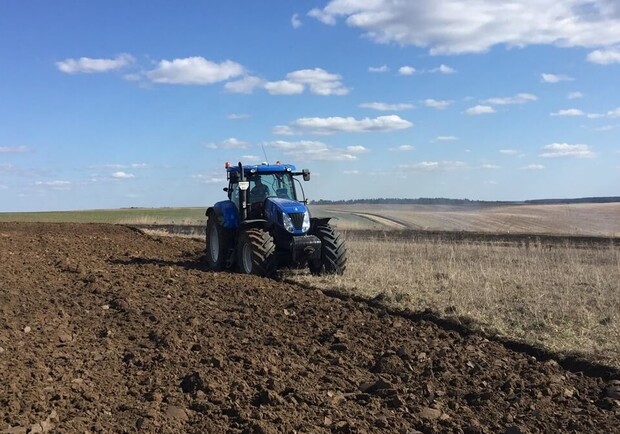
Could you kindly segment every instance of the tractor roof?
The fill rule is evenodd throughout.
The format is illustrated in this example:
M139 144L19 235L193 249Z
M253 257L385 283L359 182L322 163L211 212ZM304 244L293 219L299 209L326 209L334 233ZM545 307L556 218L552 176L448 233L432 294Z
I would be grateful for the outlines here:
M244 165L243 167L244 173L248 174L257 173L267 173L290 172L295 172L297 168L293 165L289 164L270 164L264 163L260 165ZM235 166L231 166L226 168L227 172L232 173L239 173L239 166L237 165Z

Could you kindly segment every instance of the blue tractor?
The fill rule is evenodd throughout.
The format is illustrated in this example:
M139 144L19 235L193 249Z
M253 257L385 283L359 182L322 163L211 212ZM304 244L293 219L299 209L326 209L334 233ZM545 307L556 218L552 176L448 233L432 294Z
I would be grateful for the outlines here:
M280 268L308 268L312 274L342 274L346 267L347 253L343 237L329 224L329 218L312 218L298 176L308 182L311 173L306 169L299 171L291 164L277 164L245 165L231 166L226 164L228 187L224 188L229 200L220 201L207 209L206 246L206 259L211 270L237 269L242 273L273 277ZM296 182L300 189L296 189Z

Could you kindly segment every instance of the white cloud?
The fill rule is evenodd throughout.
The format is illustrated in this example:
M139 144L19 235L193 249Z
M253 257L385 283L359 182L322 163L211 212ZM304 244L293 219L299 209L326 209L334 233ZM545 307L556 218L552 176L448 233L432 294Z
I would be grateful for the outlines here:
M209 149L247 149L250 145L249 143L238 139L233 137L232 137L219 142L213 142L205 144L205 147Z
M449 100L440 100L430 99L426 99L422 102L425 106L441 110L448 108L455 101Z
M503 149L499 151L501 154L508 155L515 155L519 154L520 151L512 149Z
M438 67L433 69L432 68L430 72L434 73L449 74L455 74L457 71L455 69L444 64L442 64Z
M322 142L316 141L297 141L293 142L280 140L264 144L274 150L279 151L286 156L294 159L300 161L306 160L311 161L352 161L357 159L356 155L347 149L334 148Z
M587 115L582 110L572 108L574 109L562 109L556 112L554 112L550 113L550 116L567 116L572 117L583 116Z
M387 65L383 65L379 67L369 67L368 70L369 72L378 73L388 72L389 71L389 67Z
M465 114L470 115L478 115L495 113L495 109L493 107L486 105L476 105L476 106L468 108L465 112Z
M225 90L232 93L250 94L257 88L261 88L265 85L265 81L257 77L253 76L246 76L238 80L227 82L224 86Z
M287 74L286 78L291 82L309 86L311 92L318 95L345 95L349 93L350 89L344 87L341 81L342 77L338 74L330 73L320 68L298 70Z
M395 111L406 110L414 108L413 104L403 103L397 103L393 104L380 102L372 102L370 103L365 103L359 104L359 107L381 111Z
M360 174L360 171L358 170L347 170L343 171L343 174L348 175L356 175Z
M346 147L346 151L352 154L359 154L368 152L368 149L363 146L359 145L351 145L353 146L348 146Z
M583 97L584 95L580 92L578 91L574 91L576 92L570 92L567 96L567 98L571 100L574 99L578 99Z
M70 58L56 63L57 68L61 71L68 74L87 73L100 73L120 69L133 63L136 60L130 55L125 53L111 59L100 58L98 59L86 57L82 57L78 59L74 59Z
M317 117L305 118L301 118L291 123L291 127L287 126L275 126L272 133L287 135L307 133L314 134L331 134L339 132L378 132L391 131L405 129L412 127L412 123L399 117L398 115L390 115L373 118L365 118L358 120L352 117L335 117L321 118Z
M467 163L460 161L424 161L414 164L404 165L400 165L399 168L406 170L433 171L446 171L459 169L463 169L468 167Z
M246 119L250 117L250 115L241 113L232 113L226 116L226 118L230 120L237 120Z
M305 87L303 84L293 82L286 80L282 80L280 81L272 82L268 82L264 84L264 88L272 95L287 95L300 94L304 91Z
M400 145L400 146L389 148L389 151L396 152L409 152L415 150L415 147L411 145Z
M39 187L42 187L47 188L53 190L65 190L69 189L72 183L70 181L58 180L55 180L51 181L36 181L34 184Z
M210 184L217 184L224 183L227 181L226 177L223 177L219 174L194 174L196 175L191 175L191 178L195 179L201 182L201 183Z
M596 50L592 52L587 55L587 60L591 62L603 65L607 65L615 63L620 63L620 46L616 46L605 49Z
M255 163L261 161L261 157L254 155L242 155L241 158L242 161L246 162Z
M485 100L484 103L494 105L504 105L523 104L535 101L539 98L535 95L526 93L520 93L512 97L493 98Z
M522 170L530 170L532 171L537 170L541 170L545 169L545 166L540 164L532 164L519 168Z
M411 66L403 66L398 69L398 73L401 75L406 76L413 75L416 71L417 70L413 67Z
M118 171L113 173L112 172L111 176L116 179L128 179L133 178L136 176L133 174L122 171Z
M581 144L577 144L573 145L565 143L554 143L547 145L545 145L542 149L546 151L539 155L542 157L550 158L559 157L575 157L584 158L593 157L594 155L592 151L588 145Z
M455 141L459 139L455 136L438 136L433 140L436 141Z
M308 16L315 18L321 22L328 25L334 25L336 24L336 20L331 14L327 13L322 10L318 8L314 8L308 12Z
M9 187L5 185L1 185L0 183L0 190L7 190L8 188Z
M334 25L342 17L348 26L360 29L367 38L378 43L391 43L429 48L431 54L482 53L497 45L512 47L521 47L529 45L551 45L565 47L594 47L607 46L620 43L620 15L617 3L613 0L525 0L506 2L499 2L495 0L479 0L472 2L445 0L396 1L392 0L330 0L323 9L314 9L308 14L326 24Z
M541 77L542 82L549 83L553 84L565 81L573 81L574 79L566 75L561 74L559 75L547 73L543 73L542 72Z
M299 17L299 14L295 13L291 18L291 24L294 29L296 29L302 26L302 23Z
M613 118L620 118L620 107L617 108L608 112L607 115L608 117Z
M113 163L109 164L104 164L92 166L88 167L91 169L97 169L101 168L106 169L116 169L116 170L133 168L136 169L144 169L152 167L147 163L134 163L126 164Z
M612 125L605 125L600 127L594 128L594 131L601 132L610 131L616 128Z
M156 68L146 73L146 75L153 83L170 84L197 85L203 85L216 83L240 76L244 74L244 67L238 63L228 60L221 63L216 63L208 60L202 57L190 57L186 58L170 60L161 60Z
M482 164L481 167L483 169L492 170L496 169L500 169L501 167L501 166L493 164Z
M7 153L27 153L32 151L29 147L25 146L16 146L10 147L0 146L0 154Z

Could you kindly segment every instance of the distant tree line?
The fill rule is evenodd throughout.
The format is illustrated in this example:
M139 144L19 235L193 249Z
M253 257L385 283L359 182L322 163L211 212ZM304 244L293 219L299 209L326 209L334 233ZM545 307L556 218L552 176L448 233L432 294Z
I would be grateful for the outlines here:
M384 198L362 199L338 200L327 200L321 199L312 201L312 204L319 205L342 205L365 204L404 204L427 205L470 205L474 206L487 205L508 205L531 204L563 204L586 203L609 203L620 202L620 197L589 197L585 198L563 199L542 199L519 201L492 201L461 199L439 198L419 198L415 199L399 198Z

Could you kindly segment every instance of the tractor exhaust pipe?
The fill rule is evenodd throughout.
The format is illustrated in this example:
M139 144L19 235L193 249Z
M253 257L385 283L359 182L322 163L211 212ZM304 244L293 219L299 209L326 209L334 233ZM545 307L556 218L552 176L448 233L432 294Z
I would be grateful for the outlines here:
M240 192L241 212L241 221L245 221L247 218L247 189L240 189L239 194ZM241 162L239 162L239 177L240 175L239 181L242 182L246 181L245 177L244 172L243 166Z

